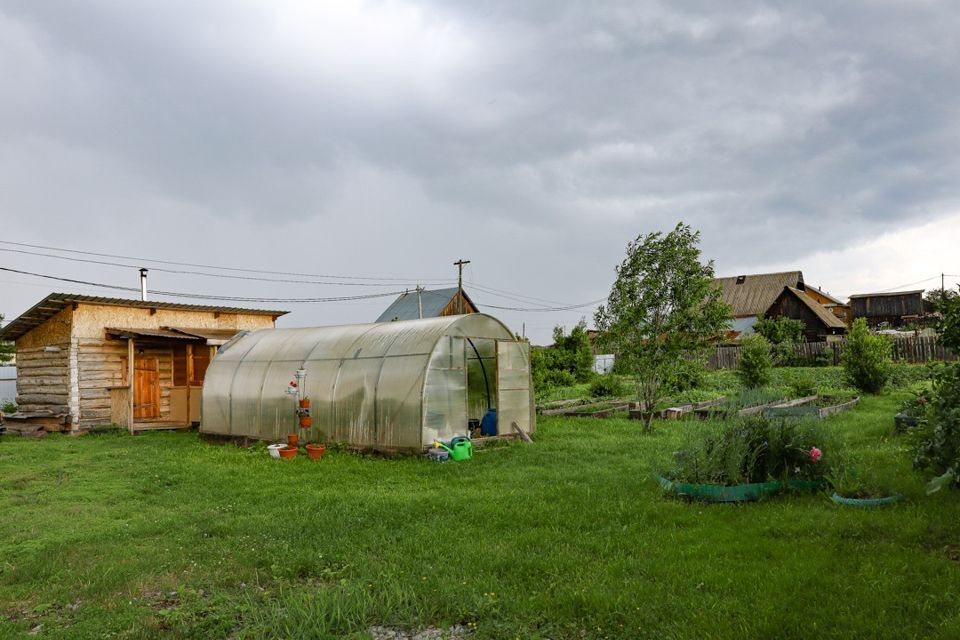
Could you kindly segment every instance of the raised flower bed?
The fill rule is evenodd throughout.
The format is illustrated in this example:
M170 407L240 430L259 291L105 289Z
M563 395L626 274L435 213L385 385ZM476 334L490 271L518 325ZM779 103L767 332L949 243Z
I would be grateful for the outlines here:
M824 478L830 467L830 458L824 459L823 443L825 439L823 428L816 424L769 419L763 416L752 416L727 423L721 431L707 431L675 453L674 468L656 477L665 492L676 497L713 502L739 502L754 501L786 491L820 490L826 486Z

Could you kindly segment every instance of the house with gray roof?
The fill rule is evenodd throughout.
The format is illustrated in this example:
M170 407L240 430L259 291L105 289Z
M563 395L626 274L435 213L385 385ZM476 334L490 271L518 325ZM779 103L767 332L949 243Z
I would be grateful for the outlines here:
M401 295L377 318L376 322L388 322L477 313L479 309L465 292L461 292L457 287L443 289L407 291Z

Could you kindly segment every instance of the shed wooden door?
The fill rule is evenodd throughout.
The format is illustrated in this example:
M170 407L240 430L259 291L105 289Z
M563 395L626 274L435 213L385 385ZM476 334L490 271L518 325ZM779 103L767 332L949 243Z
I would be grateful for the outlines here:
M135 358L134 363L134 419L160 418L160 391L158 365L158 358Z

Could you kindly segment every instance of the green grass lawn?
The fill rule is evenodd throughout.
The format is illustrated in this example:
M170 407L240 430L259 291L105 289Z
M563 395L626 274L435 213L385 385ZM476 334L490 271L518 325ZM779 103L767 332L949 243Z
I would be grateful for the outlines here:
M479 638L840 638L960 638L960 495L948 491L926 498L904 439L892 436L892 415L906 394L892 391L824 422L847 446L857 468L909 497L905 503L879 511L834 506L824 495L789 495L750 505L690 504L663 497L653 478L691 430L717 428L707 421L657 422L654 435L641 435L638 424L625 420L541 418L534 445L518 443L482 450L472 462L440 465L415 457L386 459L333 451L322 463L271 461L263 449L205 443L196 434L168 433L0 440L0 637L22 635L41 625L35 637L78 638L364 637L373 624L413 629L464 624Z

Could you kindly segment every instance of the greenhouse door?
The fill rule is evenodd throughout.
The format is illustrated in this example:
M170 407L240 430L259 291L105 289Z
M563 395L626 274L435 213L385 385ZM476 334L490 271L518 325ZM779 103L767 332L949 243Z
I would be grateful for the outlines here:
M516 422L523 431L529 433L531 429L531 400L529 358L529 343L524 341L497 341L497 410L498 436L514 433L512 423Z

